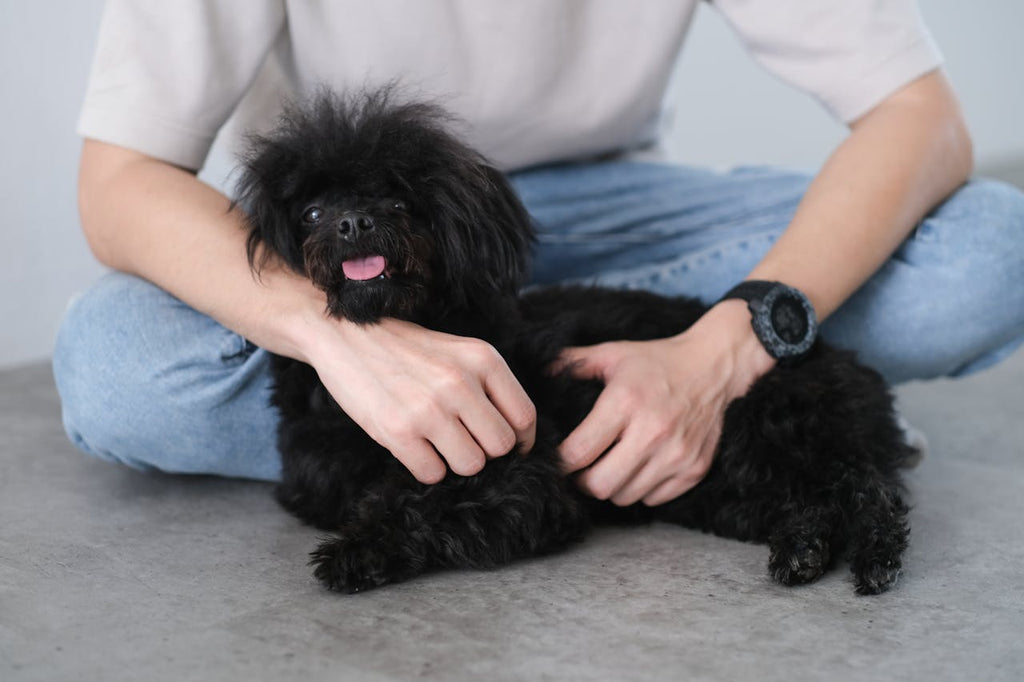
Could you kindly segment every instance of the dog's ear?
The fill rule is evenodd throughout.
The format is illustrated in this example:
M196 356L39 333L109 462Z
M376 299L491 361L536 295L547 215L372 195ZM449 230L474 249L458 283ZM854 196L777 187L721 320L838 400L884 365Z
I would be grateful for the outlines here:
M272 258L277 256L297 272L304 273L304 261L302 251L302 236L296 229L293 207L304 181L302 176L303 164L300 152L277 139L255 136L249 139L249 151L244 157L231 210L240 208L245 213L250 231L247 240L247 253L250 265L257 273Z
M528 266L535 239L532 220L515 191L503 173L488 165L483 165L481 169L491 190L484 195L487 204L484 208L489 218L495 223L493 233L496 238L482 246L492 252L490 256L508 275L507 282L495 282L496 286L509 286L514 294L524 285L528 272Z
M465 157L447 165L447 172L438 173L426 181L433 206L431 213L436 237L440 244L440 271L445 273L447 290L450 294L459 295L466 301L487 302L497 296L514 296L525 282L534 233L529 215L504 175L481 160L475 153L469 152Z

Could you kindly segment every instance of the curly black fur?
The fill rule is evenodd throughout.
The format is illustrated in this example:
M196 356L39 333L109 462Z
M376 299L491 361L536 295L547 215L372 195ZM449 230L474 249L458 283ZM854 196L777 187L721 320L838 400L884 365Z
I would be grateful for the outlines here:
M352 592L404 580L437 568L492 568L521 557L556 551L583 537L592 523L662 520L741 540L768 543L770 576L786 585L813 582L841 555L849 560L858 594L882 593L896 582L909 532L897 469L914 453L903 441L886 385L878 374L856 363L853 355L818 343L804 363L773 369L728 407L715 460L706 478L692 490L663 506L619 508L583 496L559 470L557 446L588 413L602 386L548 369L562 348L622 339L642 340L672 336L688 328L706 309L696 300L593 288L549 288L519 297L533 231L527 214L503 176L448 131L449 119L441 108L421 103L397 103L392 88L345 98L323 92L304 105L289 108L274 133L254 139L244 162L238 203L249 213L249 258L255 269L277 257L326 291L329 314L370 325L384 316L408 319L437 330L485 339L501 353L538 407L537 442L530 455L495 458L476 476L449 474L438 485L419 484L393 456L364 433L331 398L311 367L285 357L274 357L275 403L282 417L278 438L284 473L276 495L283 506L306 522L333 533L311 556L315 574L329 589Z

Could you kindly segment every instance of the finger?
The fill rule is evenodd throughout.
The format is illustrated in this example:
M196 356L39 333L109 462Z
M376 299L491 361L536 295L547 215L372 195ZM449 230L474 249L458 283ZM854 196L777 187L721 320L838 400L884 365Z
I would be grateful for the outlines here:
M479 472L486 463L486 457L482 449L459 419L451 419L436 425L435 430L427 436L429 441L448 465L454 473L464 476L470 476Z
M657 506L671 501L693 488L701 479L695 479L691 477L675 476L665 481L655 488L648 494L644 496L642 500L645 505L650 506Z
M526 392L506 365L502 364L499 370L486 375L484 379L484 389L487 397L514 433L516 443L520 444L520 451L526 453L533 449L536 437L536 409Z
M643 503L648 506L657 506L668 502L688 492L694 488L705 478L710 467L710 460L704 460L702 454L685 470L680 471L653 489L643 497ZM709 459L712 453L706 453Z
M432 445L427 440L419 439L404 443L390 450L393 456L401 462L419 482L426 484L434 484L443 480L447 470L444 462Z
M559 450L562 459L563 471L570 473L591 465L618 440L625 426L625 416L606 391L600 394L592 410L561 444Z
M601 379L605 377L606 364L604 355L605 351L605 343L594 346L564 348L551 367L552 372L556 373L567 370L575 377L581 379Z
M511 452L519 441L517 433L482 391L477 400L471 401L462 407L460 418L465 427L488 458L500 457Z
M710 469L718 439L713 433L708 433L705 438L697 457L693 459L685 469L675 471L671 477L651 489L643 497L644 505L653 506L667 502L692 489L704 479Z
M629 438L625 438L602 456L599 461L577 477L577 483L585 492L598 499L606 500L611 499L641 471L649 461L649 457L639 449L639 443Z
M658 459L655 455L649 459L646 464L625 482L609 499L618 506L628 506L634 504L647 497L672 477L675 472L665 471L664 467L659 465Z

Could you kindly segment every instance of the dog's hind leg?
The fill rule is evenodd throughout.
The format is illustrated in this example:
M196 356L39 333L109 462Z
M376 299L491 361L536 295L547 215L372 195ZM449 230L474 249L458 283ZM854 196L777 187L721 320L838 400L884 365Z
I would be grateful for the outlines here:
M867 477L856 488L846 491L847 517L849 541L848 555L857 593L863 595L878 594L887 590L895 584L902 567L901 557L908 544L909 528L906 518L909 511L901 496L898 486L876 475Z
M536 451L527 456L510 455L490 462L481 474L470 477L448 476L441 484L372 491L356 505L354 516L336 537L324 541L312 555L315 576L333 591L354 592L402 581L436 568L494 568L521 557L554 552L581 538L588 526L585 508L551 461L547 462Z
M698 487L689 494L653 510L656 518L686 527L697 528L720 536L760 543L768 543L769 551L768 571L775 581L785 585L796 585L812 582L828 570L834 557L842 552L844 540L842 510L836 502L827 498L803 499L789 483L782 485L782 475L775 477L777 487L785 494L786 502L773 495L756 494L749 490L742 494L734 490L722 491L723 478L708 480L716 487L714 491Z
M783 515L770 533L768 543L770 552L768 566L771 578L784 585L795 585L808 583L818 579L830 566L833 556L842 550L841 512L834 503L824 503L796 506L788 513Z

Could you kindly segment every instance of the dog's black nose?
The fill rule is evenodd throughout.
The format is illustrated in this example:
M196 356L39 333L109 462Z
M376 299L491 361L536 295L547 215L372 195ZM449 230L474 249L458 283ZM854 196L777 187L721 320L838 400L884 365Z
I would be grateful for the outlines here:
M372 231L375 227L374 219L371 215L357 211L347 211L341 215L338 224L338 229L341 234L348 238L357 237L360 233Z

